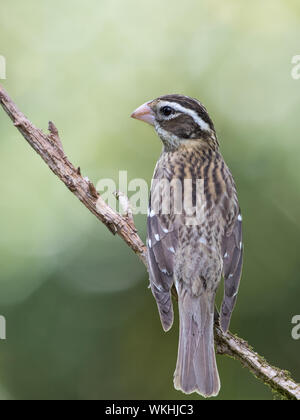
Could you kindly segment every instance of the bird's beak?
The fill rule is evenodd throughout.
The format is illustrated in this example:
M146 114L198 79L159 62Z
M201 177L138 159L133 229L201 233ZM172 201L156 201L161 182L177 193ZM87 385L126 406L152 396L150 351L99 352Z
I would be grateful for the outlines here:
M149 124L153 126L155 121L155 115L150 106L149 107L150 102L147 102L135 110L131 116L132 118L140 120Z

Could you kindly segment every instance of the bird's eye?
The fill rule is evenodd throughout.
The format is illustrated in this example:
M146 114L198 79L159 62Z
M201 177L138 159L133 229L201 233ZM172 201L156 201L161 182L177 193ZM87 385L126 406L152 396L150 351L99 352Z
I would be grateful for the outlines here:
M160 109L162 110L160 110L163 115L167 117L171 115L174 111L173 110L170 106L165 106Z

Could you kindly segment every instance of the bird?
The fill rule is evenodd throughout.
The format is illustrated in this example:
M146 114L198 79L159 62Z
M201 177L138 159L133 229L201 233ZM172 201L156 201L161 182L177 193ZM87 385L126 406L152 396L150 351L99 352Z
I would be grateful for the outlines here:
M174 388L186 394L197 393L206 398L218 396L220 389L220 380L216 360L214 341L214 324L217 318L223 332L227 333L239 290L243 261L242 218L235 181L220 152L220 147L213 121L202 103L196 99L178 94L169 94L147 102L135 110L131 117L152 125L162 142L162 152L155 167L150 194L147 222L147 256L151 290L156 301L163 329L167 332L172 327L174 319L172 291L175 287L178 296L179 322L179 341L177 362L174 377ZM223 277L224 281L224 296L220 313L215 309L216 293ZM192 198L186 200L189 205L183 205L186 195Z

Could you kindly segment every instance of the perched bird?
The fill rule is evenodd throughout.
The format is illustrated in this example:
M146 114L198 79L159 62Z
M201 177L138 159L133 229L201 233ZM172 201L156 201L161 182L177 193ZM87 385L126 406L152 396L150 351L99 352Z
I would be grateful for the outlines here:
M242 239L242 219L234 180L219 150L219 145L214 125L206 109L198 100L179 95L166 95L142 105L132 114L133 118L147 122L154 127L163 144L163 151L157 163L152 183L148 221L148 237L147 241L150 281L152 292L156 300L163 328L167 332L172 326L174 318L171 291L173 284L177 290L180 322L178 358L174 379L174 387L188 394L196 392L205 397L217 396L221 387L217 368L214 345L214 320L216 292L223 274L225 285L225 293L220 316L221 327L224 332L228 330L231 317L236 301L242 269L243 250ZM189 193L192 197L190 206L180 206L180 200L184 200ZM164 206L167 196L170 200L170 204Z

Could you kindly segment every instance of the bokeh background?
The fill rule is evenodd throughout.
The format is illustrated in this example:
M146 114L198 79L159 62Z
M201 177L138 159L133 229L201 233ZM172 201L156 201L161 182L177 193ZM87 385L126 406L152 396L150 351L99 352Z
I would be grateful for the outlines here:
M199 98L207 107L216 125L224 155L235 176L244 216L245 265L238 303L230 329L246 339L270 362L290 371L296 380L300 380L299 352L300 342L291 339L292 317L300 313L299 297L300 199L299 157L300 153L299 132L300 82L291 78L292 56L300 54L300 6L297 0L272 0L247 2L206 0L154 0L150 2L116 0L60 1L16 0L1 3L0 24L0 54L7 59L7 79L2 83L18 105L36 125L46 130L48 121L53 120L59 128L67 156L95 183L102 178L118 179L118 170L127 170L129 178L145 178L149 183L161 146L152 129L129 118L130 113L141 103L166 93L181 93ZM7 318L7 341L0 341L0 399L200 399L197 395L186 397L173 389L172 379L176 361L178 325L168 334L163 334L144 267L127 247L104 228L50 172L41 160L30 148L0 108L0 314ZM219 399L273 399L272 393L237 362L225 357L218 357L222 388ZM136 216L136 222L141 236L145 238L145 216Z

